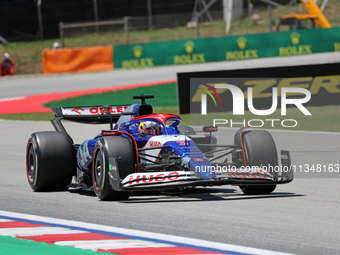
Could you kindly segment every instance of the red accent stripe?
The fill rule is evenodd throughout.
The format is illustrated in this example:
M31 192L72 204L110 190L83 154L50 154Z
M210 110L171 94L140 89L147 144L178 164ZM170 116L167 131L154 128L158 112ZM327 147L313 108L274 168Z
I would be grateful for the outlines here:
M58 100L62 100L67 98L81 96L85 95L94 94L104 93L112 91L118 91L132 89L140 87L148 87L177 82L177 80L166 80L168 81L153 82L119 86L103 88L99 88L93 89L76 91L62 92L56 92L47 94L43 94L28 96L24 98L20 99L9 100L0 102L0 114L30 113L33 112L51 112L51 109L43 106L43 104Z
M100 186L99 189L96 184L95 171L95 161L96 157L95 159L98 150L101 150L99 149L101 148L97 147L93 155L94 155L94 159L92 164L92 168L93 182L95 190L99 191L100 190Z
M222 254L220 253L208 251L204 251L199 249L184 247L151 247L149 248L133 248L119 249L99 250L96 252L102 252L117 253L120 255L166 255L185 254L190 255L199 254Z
M46 235L26 236L20 237L20 236L17 238L32 240L38 242L43 242L47 243L52 244L59 241L75 241L88 240L86 241L95 240L108 240L121 239L125 239L127 238L117 237L112 236L96 233L79 233L75 234L50 234Z
M12 221L10 222L0 222L0 228L17 228L40 227L48 227L48 226L40 224L35 224L26 222L22 222Z
M28 155L31 144L33 146L32 142L31 142L27 145L26 154L26 170L27 176L29 183L33 183L33 181L31 180L29 176L28 161Z
M135 138L130 134L126 132L122 131L119 131L117 132L125 134L132 138L133 142L134 141L136 153L137 165L137 173L139 173L139 157L137 144Z
M144 115L131 118L131 120L137 120L149 118L153 118L157 119L163 123L164 125L166 121L166 120L170 118L180 118L180 116L179 115L171 114L146 114L148 115Z

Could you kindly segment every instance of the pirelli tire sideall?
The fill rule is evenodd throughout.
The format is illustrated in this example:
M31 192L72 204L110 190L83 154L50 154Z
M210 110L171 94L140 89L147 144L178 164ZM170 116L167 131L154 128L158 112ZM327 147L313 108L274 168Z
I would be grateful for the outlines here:
M272 167L278 166L278 156L276 146L274 141L270 133L264 130L251 130L253 131L244 132L243 137L243 144L245 152L246 160L246 165L251 167L252 166L274 166ZM240 188L244 194L249 195L259 195L268 194L274 191L277 185L240 185Z
M97 196L100 200L124 200L128 199L132 192L128 191L117 191L113 189L110 183L110 178L108 174L110 170L109 158L115 158L117 162L120 179L124 179L128 174L134 173L135 163L135 155L132 144L131 139L119 136L109 136L100 138L96 144L94 152L93 165L92 170L93 178L93 183L94 191Z
M72 179L74 163L72 143L67 134L55 131L47 131L43 132L37 132L32 134L28 140L26 154L26 167L27 177L30 187L35 191L45 191L66 190Z

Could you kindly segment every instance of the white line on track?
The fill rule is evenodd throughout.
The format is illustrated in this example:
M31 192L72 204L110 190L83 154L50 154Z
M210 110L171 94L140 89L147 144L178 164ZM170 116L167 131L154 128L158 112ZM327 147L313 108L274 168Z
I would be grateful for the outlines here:
M0 222L12 222L12 220L6 219L0 219Z
M56 245L65 246L72 246L72 247L84 249L89 250L96 251L99 249L113 249L136 248L148 248L165 247L163 248L170 247L176 247L173 245L153 242L141 240L127 239L120 239L116 240L106 240L84 241L60 241L55 243Z
M136 237L136 239L140 238L144 238L153 239L156 241L162 241L179 243L181 244L194 246L203 247L225 251L230 251L243 253L247 254L262 255L286 255L289 253L284 253L260 249L228 244L206 241L197 239L174 236L143 231L126 229L95 224L75 221L64 220L46 217L3 211L0 210L0 216L10 217L15 218L26 220L34 221L45 222L49 224L58 224L67 226L72 227L78 227L83 229L87 229L103 231L132 236Z
M0 229L0 235L5 236L10 236L14 237L19 236L31 236L38 235L57 234L71 234L82 233L86 233L85 231L75 230L71 230L67 228L53 227L25 227L23 228L4 228Z
M27 98L24 96L20 96L22 97L18 97L4 98L0 99L0 102L6 101L10 101L22 99Z

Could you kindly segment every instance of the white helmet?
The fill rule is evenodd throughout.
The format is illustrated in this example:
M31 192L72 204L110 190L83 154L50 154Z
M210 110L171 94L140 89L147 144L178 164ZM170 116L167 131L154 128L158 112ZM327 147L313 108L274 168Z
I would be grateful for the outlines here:
M58 48L59 47L59 43L58 42L54 42L53 44L53 48Z
M4 53L4 58L9 59L10 57L9 53L5 52L7 53Z

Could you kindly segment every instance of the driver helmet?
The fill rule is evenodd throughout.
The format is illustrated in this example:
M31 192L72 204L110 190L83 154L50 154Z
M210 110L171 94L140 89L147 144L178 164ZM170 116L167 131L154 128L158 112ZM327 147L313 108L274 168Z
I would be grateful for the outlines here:
M161 132L161 125L159 123L152 121L144 121L146 122L141 122L139 126L139 132L142 136L149 135L159 135Z

